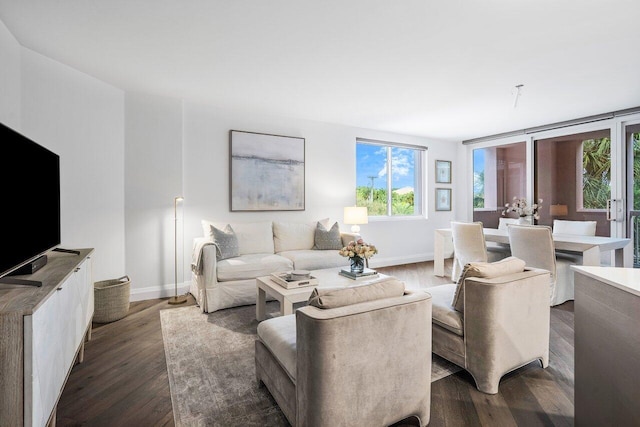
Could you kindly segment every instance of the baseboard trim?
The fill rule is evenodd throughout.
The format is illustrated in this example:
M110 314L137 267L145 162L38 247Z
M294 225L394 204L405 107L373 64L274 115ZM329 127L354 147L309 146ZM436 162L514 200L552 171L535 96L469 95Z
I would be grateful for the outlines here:
M140 288L132 288L130 291L130 301L132 302L152 299L167 298L175 295L175 285L169 285ZM178 295L185 295L189 290L190 282L186 282L182 283L178 283L177 290Z

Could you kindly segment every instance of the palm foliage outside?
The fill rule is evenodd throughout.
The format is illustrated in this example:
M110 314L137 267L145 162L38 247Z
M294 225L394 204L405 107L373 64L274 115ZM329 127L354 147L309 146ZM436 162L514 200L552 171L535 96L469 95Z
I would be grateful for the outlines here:
M610 197L611 192L610 188L611 176L611 142L609 137L585 140L582 143L582 153L583 209L606 209L607 201Z
M374 216L387 215L387 189L373 188L365 186L360 186L356 188L356 206L367 207L369 215ZM392 190L391 201L392 215L415 215L414 191L403 194L399 194Z
M474 172L473 183L473 208L484 208L484 170L479 172Z
M592 139L583 141L583 207L587 209L605 209L607 200L610 196L611 166L611 143L609 138L602 138L600 139ZM633 158L633 210L640 210L640 133L632 133L633 143L631 154Z
M632 135L633 141L633 146L632 150L633 158L633 210L640 210L640 133L635 133Z

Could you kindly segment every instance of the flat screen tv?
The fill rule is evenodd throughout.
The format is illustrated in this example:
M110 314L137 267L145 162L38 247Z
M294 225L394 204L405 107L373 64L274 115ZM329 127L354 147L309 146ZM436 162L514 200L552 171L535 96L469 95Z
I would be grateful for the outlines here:
M28 138L0 123L0 192L2 199L0 212L0 239L1 243L0 268L0 277L6 276L23 266L37 259L61 243L60 218L60 179L59 156Z

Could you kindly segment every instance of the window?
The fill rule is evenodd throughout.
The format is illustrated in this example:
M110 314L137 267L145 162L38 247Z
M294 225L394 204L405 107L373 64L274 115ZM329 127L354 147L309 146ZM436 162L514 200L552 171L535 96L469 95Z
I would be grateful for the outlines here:
M579 158L580 164L580 175L579 180L581 184L582 191L578 193L578 210L604 210L607 206L607 201L611 196L611 142L609 136L605 137L588 139L581 141Z
M367 207L370 216L413 216L422 215L423 209L424 155L427 148L408 146L384 142L359 139L356 142L356 202L357 206Z

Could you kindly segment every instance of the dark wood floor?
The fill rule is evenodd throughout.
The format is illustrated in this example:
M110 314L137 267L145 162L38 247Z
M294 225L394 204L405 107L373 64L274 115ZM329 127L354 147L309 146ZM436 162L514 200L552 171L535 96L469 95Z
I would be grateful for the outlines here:
M174 424L159 314L160 310L183 306L169 306L167 300L158 299L132 303L128 317L109 324L94 324L92 340L86 344L84 363L74 366L58 406L57 423L61 426L173 426ZM432 384L431 426L573 426L574 378L573 302L569 302L551 309L550 366L543 370L536 361L502 378L498 395L487 395L477 391L470 375L463 371ZM409 287L427 288L450 280L433 276L433 262L426 262L378 269L382 273L393 275L405 281ZM187 304L196 304L190 295Z

